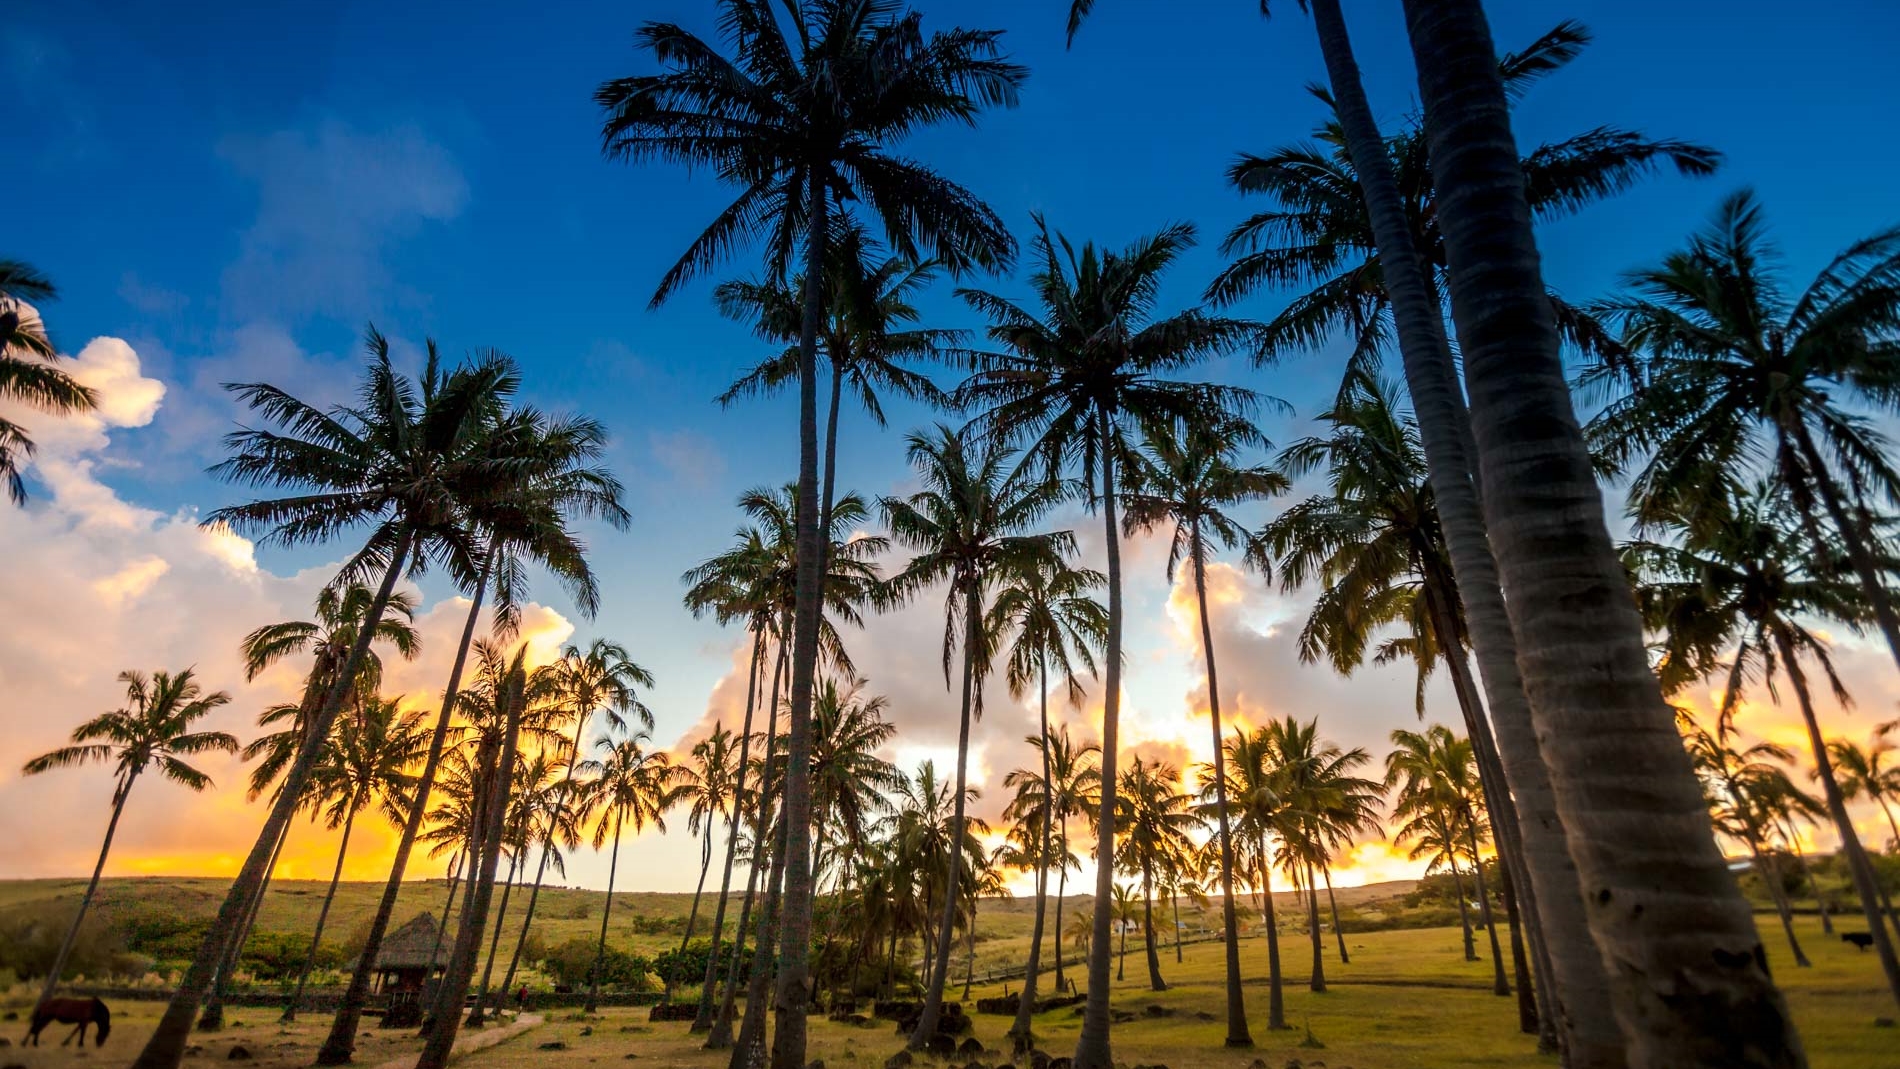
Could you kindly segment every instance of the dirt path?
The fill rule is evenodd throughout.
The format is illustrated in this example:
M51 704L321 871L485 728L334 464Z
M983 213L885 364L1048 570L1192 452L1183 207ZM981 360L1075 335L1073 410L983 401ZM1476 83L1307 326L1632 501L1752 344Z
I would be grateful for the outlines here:
M509 1024L500 1028L485 1027L479 1030L464 1030L453 1046L450 1057L454 1061L472 1053L494 1047L542 1024L546 1018L539 1014L522 1014ZM418 1055L413 1053L378 1064L372 1069L413 1069Z

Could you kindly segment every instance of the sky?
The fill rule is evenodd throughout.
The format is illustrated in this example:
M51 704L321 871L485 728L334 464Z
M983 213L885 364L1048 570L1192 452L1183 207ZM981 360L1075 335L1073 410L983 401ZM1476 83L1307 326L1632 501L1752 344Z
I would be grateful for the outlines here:
M748 249L656 310L647 307L658 278L732 194L708 174L604 161L591 91L605 79L654 69L631 41L643 19L717 32L711 0L608 4L286 2L271 4L15 0L0 31L0 93L8 119L0 256L33 262L61 288L45 315L74 372L101 392L98 412L61 421L26 415L40 444L26 509L1 506L0 777L0 877L81 874L91 869L111 790L104 768L22 779L19 765L124 696L116 672L188 667L233 699L210 723L250 739L259 710L296 692L296 665L244 683L235 647L258 624L302 617L348 544L278 549L197 523L246 493L206 475L240 413L219 384L262 379L324 404L347 397L372 322L411 369L429 338L453 355L492 346L520 360L530 401L604 419L634 519L629 532L588 529L604 604L588 621L552 582L537 582L521 634L544 659L566 642L616 638L655 674L656 742L683 746L743 712L742 636L681 609L679 575L729 542L738 492L794 477L794 410L787 397L718 408L712 398L765 352L710 305L712 283L760 269ZM1525 146L1612 124L1710 144L1727 158L1714 178L1660 177L1539 232L1547 280L1572 298L1596 297L1693 230L1728 191L1752 185L1767 205L1791 277L1806 278L1852 239L1900 220L1892 189L1900 152L1889 52L1900 37L1900 10L1848 0L1780 2L1516 0L1490 4L1500 48L1519 48L1565 17L1584 21L1597 42L1523 101L1515 120ZM1264 21L1251 0L1104 3L1069 50L1057 0L937 0L923 4L927 27L994 27L1030 74L1018 108L984 114L977 129L928 130L899 147L983 196L1021 236L1035 211L1073 237L1117 246L1173 222L1194 222L1202 239L1163 286L1163 308L1190 307L1220 264L1219 236L1257 206L1228 189L1222 172L1235 155L1302 140L1322 116L1303 87L1323 76L1310 24L1292 2ZM1222 562L1210 577L1224 705L1239 721L1317 716L1328 738L1380 754L1389 730L1414 725L1410 671L1370 668L1349 680L1298 662L1293 637L1307 601ZM1189 592L1165 580L1165 547L1140 538L1129 545L1125 740L1182 764L1208 755L1197 619ZM113 874L234 872L264 815L243 799L241 766L212 758L213 792L141 781L106 871ZM906 767L953 754L956 709L940 672L936 595L846 638L872 692L888 695L899 734L890 756ZM1370 0L1349 12L1370 97L1388 130L1415 114L1415 86L1397 0ZM1339 352L1324 351L1265 370L1225 357L1204 374L1284 398L1292 412L1263 421L1280 445L1306 434L1336 381ZM853 410L843 416L839 486L876 496L911 490L900 435L937 417L898 402L884 430ZM436 576L421 581L423 655L390 668L385 688L425 707L439 694L466 604ZM1829 730L1857 737L1891 714L1900 686L1882 649L1840 634L1836 652L1860 705L1827 711ZM972 776L995 817L1003 772L1026 760L1033 709L996 691L975 736ZM622 887L691 890L698 845L678 828L624 846ZM299 879L328 875L336 835L299 823L279 872ZM1417 867L1373 842L1342 868L1344 884L1411 875ZM380 827L358 831L345 877L381 879L394 836ZM931 326L980 325L943 283L919 302ZM1793 715L1763 702L1744 711L1743 728L1799 744ZM1073 507L1058 518L1099 559L1099 523ZM604 886L607 859L582 852L567 882ZM1289 295L1263 292L1238 311L1269 317ZM1446 690L1432 689L1429 718L1456 722ZM1094 691L1085 710L1062 713L1086 735L1099 713ZM1009 295L1025 288L1007 275L970 282Z

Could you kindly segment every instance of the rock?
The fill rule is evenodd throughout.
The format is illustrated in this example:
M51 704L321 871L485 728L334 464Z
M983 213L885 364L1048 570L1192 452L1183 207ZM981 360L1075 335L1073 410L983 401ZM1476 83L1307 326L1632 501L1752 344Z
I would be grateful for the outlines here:
M12 1046L12 1041L9 1039L4 1037L0 1037L0 1047L8 1047Z
M821 1059L816 1059L808 1064L807 1069L825 1069L825 1062Z
M582 1037L587 1037L593 1035L593 1030L591 1026L587 1026L582 1028L579 1032L578 1035Z
M637 1059L641 1056L636 1053L628 1053L623 1056L623 1060L633 1060Z
M557 1040L539 1043L537 1049L547 1051L560 1051L569 1049L567 1044L563 1041Z
M1051 1060L1048 1054L1040 1050L1032 1049L1029 1054L1030 1069L1048 1069Z
M971 1057L984 1053L984 1047L981 1041L972 1036L962 1041L956 1048L956 1055L963 1057Z
M905 1069L912 1064L913 1058L909 1050L900 1050L885 1061L883 1069Z
M842 1018L843 1023L858 1027L864 1027L872 1025L875 1023L871 1018L863 1014L857 1013L850 1013Z
M955 1055L957 1048L956 1041L952 1035L939 1031L929 1037L925 1044L925 1050L935 1056L947 1058Z
M0 1068L1 1069L28 1069L28 1067L20 1063L12 1063Z
M18 1011L8 1010L1 1019L8 1021L16 1021L20 1019Z
M1197 1011L1194 1016L1197 1020L1205 1022L1210 1022L1217 1019L1216 1014L1206 1011Z
M232 1047L227 1054L227 1060L236 1061L245 1061L252 1060L254 1056L250 1050L243 1045L239 1044Z
M1050 1060L1048 1069L1070 1069L1071 1065L1071 1059L1067 1057L1058 1057Z
M1176 1011L1170 1008L1157 1004L1151 1004L1144 1008L1145 1015L1150 1018L1165 1018L1175 1016Z
M204 1052L202 1045L193 1044L186 1047L184 1054L188 1056L195 1056L202 1055Z
M1129 1011L1110 1009L1110 1018L1113 1023L1126 1023L1135 1020L1137 1016L1133 1011Z
M1894 1018L1888 1017L1875 1017L1873 1024L1875 1028L1892 1028L1896 1027L1896 1022Z
M1268 1069L1267 1063L1261 1058L1256 1057L1249 1064L1248 1069Z

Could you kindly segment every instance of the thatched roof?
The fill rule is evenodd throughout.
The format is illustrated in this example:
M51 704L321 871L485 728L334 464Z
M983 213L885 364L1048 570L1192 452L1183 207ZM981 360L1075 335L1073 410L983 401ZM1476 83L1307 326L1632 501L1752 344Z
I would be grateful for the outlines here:
M439 944L437 923L430 912L419 914L386 936L380 949L375 966L377 971L392 971L428 968L431 964L436 968L445 968L449 954L449 948ZM348 967L353 970L356 963L352 962ZM431 950L435 953L431 962Z

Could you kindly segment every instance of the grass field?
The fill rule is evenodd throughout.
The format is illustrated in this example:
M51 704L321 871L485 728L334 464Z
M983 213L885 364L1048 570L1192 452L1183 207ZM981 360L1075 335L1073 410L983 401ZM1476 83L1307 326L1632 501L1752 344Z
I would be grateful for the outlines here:
M1247 1002L1257 1045L1251 1053L1222 1049L1221 957L1218 943L1188 944L1178 965L1172 947L1164 947L1162 967L1171 990L1151 993L1138 941L1130 939L1126 981L1114 985L1114 1006L1139 1016L1115 1028L1116 1059L1127 1064L1161 1064L1173 1069L1246 1069L1257 1056L1271 1069L1282 1069L1291 1061L1337 1069L1548 1066L1556 1060L1536 1053L1534 1038L1517 1033L1514 1002L1489 993L1489 964L1463 962L1456 928L1349 934L1350 965L1339 962L1329 937L1325 960L1331 991L1316 995L1305 988L1310 951L1303 935L1289 933L1282 942L1290 1032L1266 1032L1265 946L1257 937L1243 942ZM1815 918L1801 918L1800 931L1814 967L1794 969L1771 916L1762 916L1772 969L1786 991L1815 1069L1889 1069L1900 1062L1900 1029L1876 1026L1876 1019L1900 1017L1884 992L1875 956L1822 936ZM701 1051L679 1023L648 1024L644 1010L614 1010L591 1020L560 1012L532 1032L461 1062L472 1068L592 1069L633 1057L641 1064L724 1069L726 1054ZM310 1014L296 1028L279 1029L274 1009L233 1010L234 1027L206 1040L188 1065L224 1061L232 1043L246 1044L262 1069L306 1065L326 1022ZM0 1064L39 1069L79 1069L97 1063L121 1064L149 1032L161 1005L154 1002L115 1005L115 1033L104 1049L13 1048L0 1055ZM902 1043L889 1023L858 1028L813 1018L811 1056L832 1068L878 1069ZM1027 903L986 903L979 962L1019 957L1029 916ZM136 889L147 903L160 896L182 904L216 894L217 880L141 880ZM684 915L687 895L616 894L615 917L645 911L654 918ZM1044 1014L1035 1026L1044 1048L1060 1055L1072 1046L1080 1022L1070 1008ZM413 1054L416 1041L371 1030L357 1060L367 1067ZM314 914L315 898L291 884L272 897L273 924L293 925ZM366 919L374 890L358 884L339 898L349 926ZM1003 1047L1008 1018L978 1015L977 1036L992 1050ZM0 884L0 909L48 891L47 884ZM440 886L417 885L406 893L404 910L439 906ZM597 912L591 922L559 915L550 921L550 940L598 926ZM579 912L577 905L597 892L556 892L552 914ZM617 920L614 926L631 945L664 946L670 937L631 935ZM1360 906L1393 893L1390 887L1351 891ZM1003 993L1003 985L978 985L974 997ZM995 1053L976 1060L990 1066L1008 1061ZM113 881L112 894L128 893L130 881ZM22 1024L0 1026L17 1043ZM32 996L17 987L12 1010ZM541 1043L566 1043L564 1050L542 1050ZM1322 1048L1304 1047L1308 1030Z

